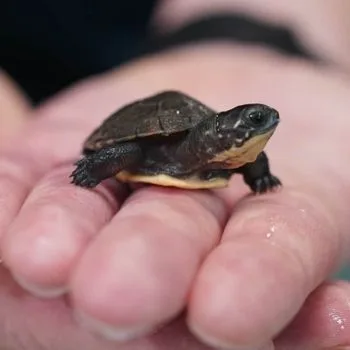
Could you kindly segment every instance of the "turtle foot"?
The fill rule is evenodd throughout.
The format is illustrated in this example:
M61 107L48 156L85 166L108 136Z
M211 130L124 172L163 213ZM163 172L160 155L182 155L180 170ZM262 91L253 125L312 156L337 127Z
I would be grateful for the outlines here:
M276 191L282 184L280 180L275 176L271 174L270 174L259 178L254 181L252 185L252 189L255 194L261 194L263 193Z
M88 188L92 188L98 185L100 181L95 177L92 175L91 171L93 163L88 157L82 159L75 163L76 167L76 168L69 177L72 178L71 183L72 183L78 186Z

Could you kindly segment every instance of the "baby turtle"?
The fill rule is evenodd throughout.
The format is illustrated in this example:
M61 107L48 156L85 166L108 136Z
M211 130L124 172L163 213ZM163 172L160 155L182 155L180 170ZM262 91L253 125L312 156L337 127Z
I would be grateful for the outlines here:
M95 187L103 180L115 176L120 182L136 182L190 189L202 189L226 187L231 176L235 173L243 175L244 181L254 193L262 193L272 190L281 185L280 180L270 172L268 159L263 149L279 123L279 113L274 109L264 104L246 104L218 113L186 94L176 91L165 91L126 105L107 118L86 140L83 147L83 158L76 163L76 168L71 175L73 184L89 188Z

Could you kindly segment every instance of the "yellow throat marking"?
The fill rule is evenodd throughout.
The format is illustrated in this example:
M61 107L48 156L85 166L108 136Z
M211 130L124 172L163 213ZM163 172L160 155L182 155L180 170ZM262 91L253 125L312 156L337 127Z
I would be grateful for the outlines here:
M247 141L240 147L233 146L233 147L217 155L212 159L211 158L210 163L216 162L225 163L225 168L230 168L232 169L237 168L247 163L255 161L257 157L262 151L272 135L274 130L264 134L258 135Z

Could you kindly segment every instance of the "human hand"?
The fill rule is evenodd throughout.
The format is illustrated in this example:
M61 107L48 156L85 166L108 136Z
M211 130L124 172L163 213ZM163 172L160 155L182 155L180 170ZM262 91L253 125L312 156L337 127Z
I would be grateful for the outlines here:
M58 298L51 300L38 300L18 289L4 269L1 277L0 340L10 348L19 349L21 343L29 350L41 347L49 349L206 349L185 327L186 319L190 328L204 343L225 345L237 349L273 349L272 340L277 349L317 349L350 344L346 321L350 315L349 301L350 289L346 283L323 283L349 253L349 223L347 210L350 168L344 160L349 147L346 142L350 125L348 110L349 83L330 71L315 68L311 64L281 57L263 50L250 50L230 45L209 45L179 50L144 60L79 85L38 109L36 118L1 155L0 192L0 217L1 249L5 265L23 287L35 295ZM137 190L128 196L122 186L108 181L94 190L87 190L70 185L68 178L85 137L112 111L129 101L167 88L175 88L188 93L219 110L250 101L266 103L280 110L281 122L267 149L273 171L283 181L284 187L279 193L242 197L249 192L239 177L234 178L230 188L213 192L167 189L148 187ZM91 317L99 321L93 325L102 334L121 339L141 337L123 344L116 344L94 336L84 329L92 328ZM75 311L91 319L80 327L71 317ZM147 332L165 326L152 336ZM187 306L187 316L180 314Z

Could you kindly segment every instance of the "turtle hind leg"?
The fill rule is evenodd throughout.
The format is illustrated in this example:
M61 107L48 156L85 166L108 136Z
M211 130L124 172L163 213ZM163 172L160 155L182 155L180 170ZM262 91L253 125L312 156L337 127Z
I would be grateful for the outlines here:
M142 151L139 145L133 142L125 142L127 143L122 143L109 147L107 147L93 153L87 154L81 159L75 163L76 168L75 169L70 176L72 179L71 183L81 187L92 188L98 185L102 181L113 176L120 171L128 167L136 165L142 158Z

